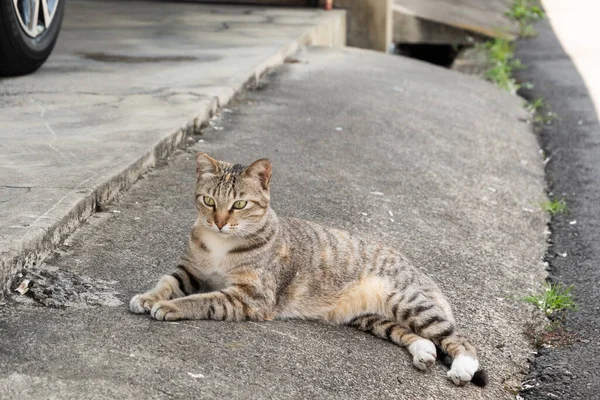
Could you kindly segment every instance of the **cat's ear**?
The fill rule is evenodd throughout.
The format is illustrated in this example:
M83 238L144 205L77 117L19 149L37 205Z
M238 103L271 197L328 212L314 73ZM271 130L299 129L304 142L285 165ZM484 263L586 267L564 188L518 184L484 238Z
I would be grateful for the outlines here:
M271 162L267 159L259 159L246 168L244 174L249 177L253 178L259 181L264 189L268 189L271 177L272 171L272 167Z
M206 174L217 174L220 170L219 162L206 154L199 151L196 156L196 167L197 177L199 178Z

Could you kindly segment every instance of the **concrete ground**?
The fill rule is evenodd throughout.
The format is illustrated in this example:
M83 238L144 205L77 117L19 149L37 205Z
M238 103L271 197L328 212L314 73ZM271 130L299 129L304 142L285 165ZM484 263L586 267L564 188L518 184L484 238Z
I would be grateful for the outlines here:
M543 112L555 112L558 118L542 130L540 137L544 150L551 159L546 169L551 191L559 198L566 198L568 213L552 218L552 245L547 255L551 280L574 286L573 292L581 310L568 315L565 325L566 329L580 337L570 345L559 348L541 350L526 384L529 389L521 395L527 399L597 399L600 392L600 342L599 338L600 316L600 268L600 225L598 217L600 213L600 125L598 114L600 103L600 45L597 40L600 29L595 21L600 5L582 1L570 2L568 6L564 2L549 0L543 2L549 20L535 26L539 33L538 37L518 43L518 56L528 68L519 74L521 79L533 82L534 88L526 95L543 98L548 107Z
M48 260L24 275L33 281L29 296L10 296L0 310L0 397L79 399L84 392L86 398L156 399L169 398L291 398L514 399L509 389L521 381L531 349L521 330L530 310L517 299L544 278L543 266L545 214L534 209L544 198L543 169L535 136L530 131L520 99L499 91L487 82L415 61L361 50L312 48L297 55L298 62L285 65L236 101L195 138L197 143L148 175L103 211L96 214ZM176 264L194 219L194 152L200 150L224 160L246 163L263 156L273 161L272 204L279 215L307 218L397 247L438 282L452 303L460 326L479 348L481 363L492 378L488 388L456 387L445 378L445 368L438 364L428 373L416 371L404 349L348 328L296 321L226 323L206 321L159 322L127 312L128 298L152 286L160 276Z
M121 1L69 1L58 45L47 63L34 75L0 80L0 296L8 278L18 265L31 265L39 260L97 208L108 202L119 191L127 188L143 173L180 144L186 133L199 129L213 110L223 105L249 81L271 66L278 64L304 44L341 45L345 44L345 20L343 11L326 12L322 10L223 6L161 2Z

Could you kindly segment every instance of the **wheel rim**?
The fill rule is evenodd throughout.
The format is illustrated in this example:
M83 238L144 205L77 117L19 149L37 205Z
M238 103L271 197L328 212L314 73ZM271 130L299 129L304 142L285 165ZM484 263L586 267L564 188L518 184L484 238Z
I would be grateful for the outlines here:
M53 20L58 4L59 0L13 0L14 9L22 29L30 37L35 38L39 36L49 29Z

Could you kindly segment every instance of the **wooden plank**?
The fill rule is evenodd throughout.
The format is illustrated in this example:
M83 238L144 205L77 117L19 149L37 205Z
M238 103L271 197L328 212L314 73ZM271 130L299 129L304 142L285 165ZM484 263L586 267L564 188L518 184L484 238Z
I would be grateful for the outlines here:
M485 41L486 38L482 35L450 25L437 22L418 17L414 15L410 15L399 12L393 12L393 42L407 44L427 44L448 45L453 44L470 45L480 42Z
M513 39L518 36L518 26L505 15L513 1L509 0L394 0L394 13L398 12L408 15L413 15L419 18L436 22L490 37L507 37Z

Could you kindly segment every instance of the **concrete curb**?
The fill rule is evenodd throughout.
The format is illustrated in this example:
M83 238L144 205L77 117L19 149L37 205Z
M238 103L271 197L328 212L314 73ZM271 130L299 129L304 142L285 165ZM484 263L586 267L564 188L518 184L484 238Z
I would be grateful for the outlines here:
M167 157L177 149L184 147L188 136L199 132L211 116L228 103L234 96L259 79L266 71L283 63L287 57L296 53L301 47L310 45L319 46L343 46L346 42L346 18L344 10L329 11L327 20L303 34L294 41L284 46L263 62L257 65L242 79L214 96L209 100L201 101L198 107L200 111L184 126L167 134L145 153L138 157L126 168L106 181L97 185L81 199L74 200L69 211L47 229L24 236L20 244L0 254L0 301L11 288L13 277L22 269L35 265L43 260L57 246L76 229L100 207L110 202L117 194L128 189L143 175L156 165L158 161Z

